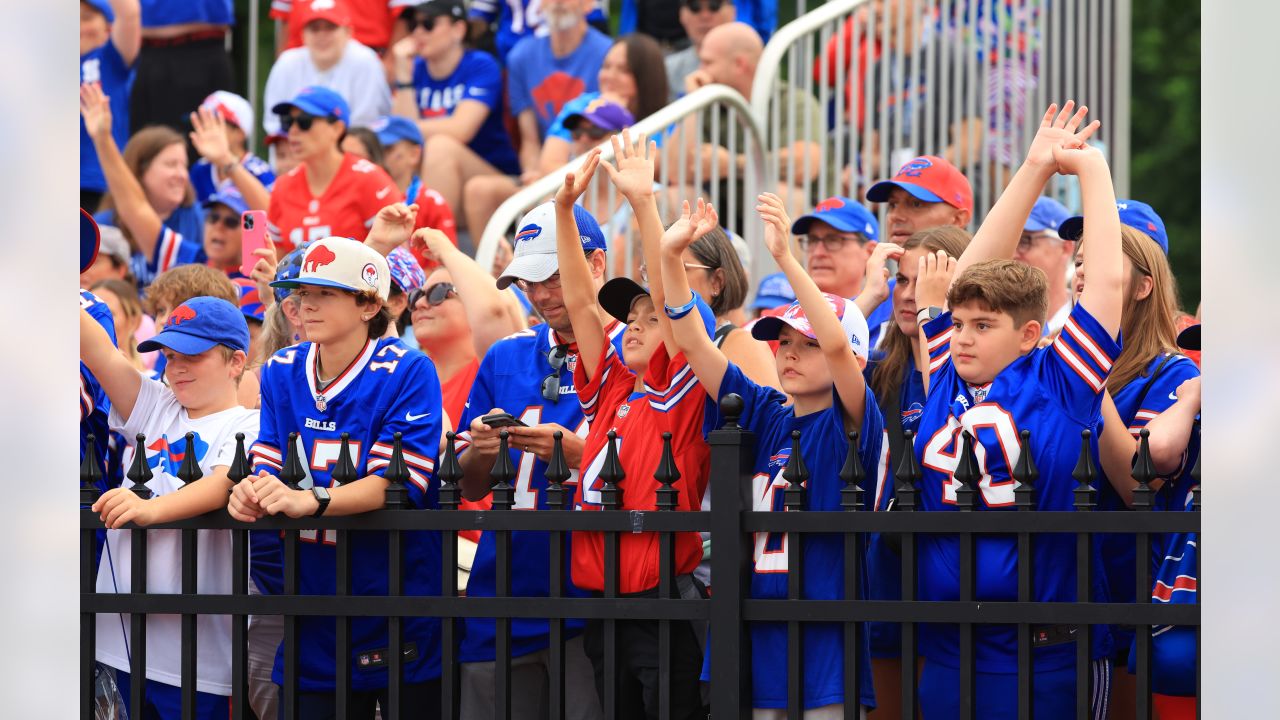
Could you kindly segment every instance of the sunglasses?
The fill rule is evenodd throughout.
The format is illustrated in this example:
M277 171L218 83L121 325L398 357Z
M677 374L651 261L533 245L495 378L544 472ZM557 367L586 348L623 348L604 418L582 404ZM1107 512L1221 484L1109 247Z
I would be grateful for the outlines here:
M719 12L725 4L723 0L711 0L703 3L691 2L686 2L685 5L690 11L696 13L702 11L714 12Z
M444 282L439 282L427 288L415 290L409 297L409 307L412 309L417 307L419 301L425 298L429 306L435 307L444 302L450 294L456 295L455 287L452 283Z
M438 20L441 19L441 16L421 16L410 22L409 31L411 34L415 29L420 28L427 32L432 32Z
M205 218L206 223L213 225L220 224L228 230L235 230L240 228L240 216L233 214L224 214L211 211L206 213Z
M314 123L319 120L329 122L330 118L323 118L304 113L295 116L291 115L280 115L281 131L287 134L290 130L292 126L297 125L300 130L304 132L310 131Z
M564 365L567 359L569 345L561 344L552 348L546 355L548 362L553 371L542 379L541 392L543 398L550 402L558 402L560 398L559 392L560 386L560 370Z
M572 139L577 140L585 135L593 140L601 140L612 132L591 124L580 124L571 131Z

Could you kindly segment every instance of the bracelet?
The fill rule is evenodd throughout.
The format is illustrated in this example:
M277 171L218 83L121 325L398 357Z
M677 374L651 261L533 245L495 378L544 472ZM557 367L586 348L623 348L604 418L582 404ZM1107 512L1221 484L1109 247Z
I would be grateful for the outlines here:
M697 297L694 293L691 298L686 304L674 308L664 303L664 309L668 318L672 320L678 320L689 314L696 307Z
M411 90L415 89L414 83L410 82L396 82L394 85L395 90Z

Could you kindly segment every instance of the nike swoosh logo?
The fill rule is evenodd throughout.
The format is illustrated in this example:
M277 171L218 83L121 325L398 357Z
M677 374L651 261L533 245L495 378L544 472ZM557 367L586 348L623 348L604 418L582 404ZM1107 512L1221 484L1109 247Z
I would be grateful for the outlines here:
M405 420L408 422L413 422L424 418L430 415L430 412L423 413L418 415L414 415L406 411Z
M390 192L390 187L386 187L381 190L375 193L376 198L380 200L384 198Z
M1177 397L1176 392L1171 392L1168 396L1170 400L1177 401Z

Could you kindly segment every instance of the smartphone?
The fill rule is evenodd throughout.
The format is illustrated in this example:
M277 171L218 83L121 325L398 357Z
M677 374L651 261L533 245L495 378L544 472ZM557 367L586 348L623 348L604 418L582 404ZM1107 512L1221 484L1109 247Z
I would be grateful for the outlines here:
M488 414L480 419L482 423L493 428L499 428L516 426L521 427L527 427L527 425L517 418L510 414L505 412Z
M267 215L265 211L259 210L247 210L242 215L242 264L240 269L241 273L247 277L251 276L254 267L260 258L253 253L256 249L267 247Z

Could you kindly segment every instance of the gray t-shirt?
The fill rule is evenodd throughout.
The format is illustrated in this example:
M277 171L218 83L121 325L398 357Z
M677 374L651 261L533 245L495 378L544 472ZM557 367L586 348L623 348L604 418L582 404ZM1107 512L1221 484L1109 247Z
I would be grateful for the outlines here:
M699 68L700 64L695 47L691 45L685 49L669 54L665 59L665 66L668 77L669 95L669 100L673 102L684 94L685 78Z

